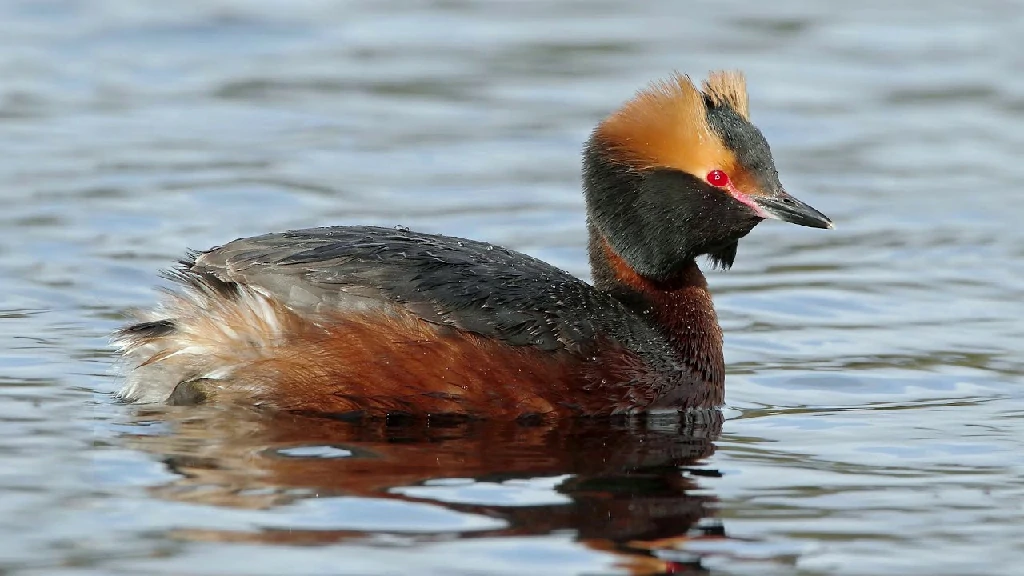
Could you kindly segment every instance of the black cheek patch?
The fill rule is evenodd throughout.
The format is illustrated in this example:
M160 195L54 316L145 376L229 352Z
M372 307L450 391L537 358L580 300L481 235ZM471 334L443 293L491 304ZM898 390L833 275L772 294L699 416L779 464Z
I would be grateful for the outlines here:
M698 256L708 255L716 266L729 267L735 258L737 241L748 233L760 220L750 208L737 201L722 189L715 188L693 175L674 169L637 170L610 160L604 156L600 142L591 141L585 151L584 181L590 220L615 251L640 275L653 280L669 281Z
M703 255L708 255L714 265L724 268L730 267L735 259L739 239L748 234L761 219L749 208L737 201L723 190L712 187L694 176L675 170L654 170L646 175L644 184L645 196L658 198L660 205L657 212L663 221L667 219L669 227L655 232L663 239L659 242L658 237L650 238L653 244L663 244L667 241L680 249L676 251L676 256L691 260Z

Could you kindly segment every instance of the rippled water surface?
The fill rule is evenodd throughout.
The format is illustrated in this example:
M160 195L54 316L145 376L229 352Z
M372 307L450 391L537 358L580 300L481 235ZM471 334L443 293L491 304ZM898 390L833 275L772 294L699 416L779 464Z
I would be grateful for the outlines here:
M0 4L0 568L3 574L657 574L1019 574L1024 557L1024 227L1021 222L1024 142L1024 4L1007 2L624 2L231 0L143 1L10 0ZM578 171L580 145L595 122L647 81L676 69L698 75L719 67L741 67L749 74L753 118L769 138L786 187L837 221L832 233L766 222L743 241L734 270L708 274L727 339L728 407L722 429L683 422L539 425L367 425L236 411L124 406L113 401L117 380L107 337L128 309L153 303L158 270L192 249L271 230L345 223L398 224L506 244L587 276Z

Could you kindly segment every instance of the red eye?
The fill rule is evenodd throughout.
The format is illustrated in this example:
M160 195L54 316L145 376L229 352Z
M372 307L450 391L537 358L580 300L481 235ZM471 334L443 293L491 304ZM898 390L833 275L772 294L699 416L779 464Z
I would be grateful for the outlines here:
M709 172L706 177L707 182L713 186L720 187L727 187L730 181L728 176L724 171L716 169Z

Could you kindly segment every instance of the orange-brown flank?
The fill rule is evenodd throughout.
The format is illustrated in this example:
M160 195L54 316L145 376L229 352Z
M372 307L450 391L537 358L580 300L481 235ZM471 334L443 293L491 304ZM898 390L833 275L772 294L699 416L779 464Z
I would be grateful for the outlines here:
M269 357L240 367L230 378L256 394L245 393L250 401L289 411L376 416L405 413L503 417L516 417L532 414L609 414L644 405L647 400L635 396L638 391L624 383L640 383L652 377L635 356L617 346L602 347L594 357L585 359L565 352L548 352L529 347L515 346L431 324L406 314L338 317L323 329L300 321L290 324L297 328Z

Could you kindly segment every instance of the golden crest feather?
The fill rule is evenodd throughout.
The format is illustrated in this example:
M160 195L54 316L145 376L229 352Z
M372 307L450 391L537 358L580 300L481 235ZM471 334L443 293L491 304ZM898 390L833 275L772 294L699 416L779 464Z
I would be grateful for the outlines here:
M731 71L713 71L703 83L703 91L718 105L727 104L745 119L749 120L749 102L745 78L742 72L735 70Z
M686 75L675 73L667 79L652 83L601 123L595 131L595 137L603 141L611 155L637 169L657 167L670 167L703 177L709 169L726 168L734 164L734 157L708 123L705 96ZM710 80L717 86L722 85L722 80L716 80L721 73L712 73ZM714 102L715 96L707 94Z

